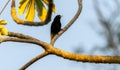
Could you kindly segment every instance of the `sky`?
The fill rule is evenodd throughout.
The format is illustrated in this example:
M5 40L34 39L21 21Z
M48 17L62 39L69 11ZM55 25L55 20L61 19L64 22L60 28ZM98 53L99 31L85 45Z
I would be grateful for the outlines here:
M56 41L55 46L63 50L71 52L74 52L74 49L78 47L85 50L85 52L81 54L89 54L89 50L95 46L97 45L102 46L103 46L104 42L102 38L96 32L95 28L96 26L92 27L92 24L93 26L95 22L97 23L98 21L96 17L94 8L93 7L93 0L83 0L83 8L80 16L79 17L71 27ZM36 45L23 43L6 42L1 44L0 45L0 70L17 70L27 62L44 51L42 48ZM108 70L114 67L114 65L102 64L97 64L91 63L95 66L90 66L91 64L67 60L57 56L53 55L50 55L43 58L36 62L27 69L28 70L68 70L94 70L98 67L101 69L99 70L104 70L104 65L106 68L106 70ZM0 19L4 19L7 20L8 24L5 26L7 27L9 31L22 33L28 35L32 36L41 40L49 43L50 41L50 24L44 26L36 27L32 26L32 27L20 25L17 25L12 19L10 13L10 2L9 4L2 14L0 15ZM77 4L77 0L54 0L54 2L57 8L57 11L54 15L53 13L52 20L57 14L61 14L62 16L61 20L62 24L62 27L64 27L72 18L75 14L77 10L78 6ZM6 2L7 1L1 0L0 0L0 11L2 7ZM97 53L97 55L101 55L101 53ZM36 19L34 19L37 21L40 21ZM97 26L99 29L100 27ZM108 54L103 54L106 55ZM101 67L103 68L100 68Z

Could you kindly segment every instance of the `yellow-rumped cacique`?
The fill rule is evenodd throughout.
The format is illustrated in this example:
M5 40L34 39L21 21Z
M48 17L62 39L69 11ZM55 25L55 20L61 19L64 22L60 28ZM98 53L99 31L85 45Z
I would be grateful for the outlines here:
M61 23L60 18L61 20L61 15L57 15L57 17L56 15L51 25L51 40L61 29Z

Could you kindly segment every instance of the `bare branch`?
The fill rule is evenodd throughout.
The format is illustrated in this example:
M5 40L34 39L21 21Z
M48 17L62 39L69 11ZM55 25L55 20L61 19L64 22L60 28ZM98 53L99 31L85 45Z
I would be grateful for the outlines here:
M22 67L18 70L24 70L34 63L38 60L48 55L48 52L45 52L37 56L31 60Z
M40 46L44 49L48 49L49 47L48 46L50 45L45 42L38 40L40 41L36 40L26 39L14 38L2 38L2 40L1 38L2 42L12 41L13 42L17 42L30 43L35 44Z
M53 0L48 0L49 2L48 9L47 16L44 22L37 22L25 21L19 18L18 17L16 13L15 0L12 0L11 9L11 15L14 21L19 24L23 25L34 26L41 26L45 25L49 23L50 20L51 22L52 9L52 8L54 4L53 5Z
M51 41L52 46L55 42L66 30L76 21L80 14L82 9L82 0L78 0L78 5L79 5L77 13L75 15L67 25L56 35L54 37Z
M88 55L80 54L76 54L69 52L64 51L54 47L50 47L51 50L49 51L51 54L59 56L65 59L73 60L76 61L83 62L96 63L107 63L111 64L112 63L116 64L120 64L120 56L102 56Z
M20 70L24 70L34 63L35 62L40 59L46 56L51 54L52 55L56 55L64 58L66 59L82 62L97 63L113 63L120 64L120 56L100 56L90 55L76 54L64 51L60 49L54 47L53 45L58 38L74 23L76 21L80 14L82 9L82 0L78 0L78 4L79 4L78 10L74 17L71 20L57 35L53 38L50 44L47 43L42 41L29 36L17 33L11 32L10 31L8 36L13 37L11 38L2 38L2 42L12 41L13 42L17 42L30 43L38 45L42 47L45 51L45 52L39 55L31 60L22 67L21 66ZM41 24L42 23L38 23L38 25L35 24L31 22L28 23L28 22L25 21L20 19L16 16L15 1L16 0L12 0L12 14L13 18L16 22L21 24L21 22L24 26L24 24L29 25L29 24L30 23L30 25L33 24L33 26L44 25L45 25L45 23ZM53 2L50 2L54 0L49 0L51 5L53 5ZM51 12L48 12L48 14L52 13L52 6L51 8ZM47 16L47 18L51 18L51 14L50 16ZM46 21L49 21L49 19L46 19Z
M4 42L8 41L19 42L31 43L36 44L42 46L45 50L47 52L51 54L52 54L62 57L66 59L70 59L71 60L84 62L99 63L113 63L120 64L120 56L97 56L93 55L93 56L90 55L76 54L64 51L54 47L54 46L51 45L41 41L31 40L22 39L14 38L4 38L2 39L3 41Z
M20 70L24 70L25 69L36 61L44 57L44 56L48 56L46 55L51 54L59 56L66 59L77 61L82 62L97 63L111 63L120 64L120 56L98 56L92 55L94 56L90 55L76 54L64 51L60 49L56 48L50 44L45 43L45 42L35 40L27 39L29 40L25 39L13 38L3 38L3 40L2 38L3 42L10 41L16 42L20 42L31 43L36 44L44 48L42 49L45 49L45 53L42 54L36 57L30 61L24 66L21 68L25 68Z
M31 37L27 35L25 35L18 33L12 32L8 32L8 36L13 37L21 38L22 39L29 39L34 40L38 40L38 39Z

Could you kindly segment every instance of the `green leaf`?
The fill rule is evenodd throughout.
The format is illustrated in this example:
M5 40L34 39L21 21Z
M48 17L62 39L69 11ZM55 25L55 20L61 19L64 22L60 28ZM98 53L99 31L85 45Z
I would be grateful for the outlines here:
M39 19L42 21L44 21L46 17L47 13L47 10L43 4L42 1L38 0L35 0L37 10Z

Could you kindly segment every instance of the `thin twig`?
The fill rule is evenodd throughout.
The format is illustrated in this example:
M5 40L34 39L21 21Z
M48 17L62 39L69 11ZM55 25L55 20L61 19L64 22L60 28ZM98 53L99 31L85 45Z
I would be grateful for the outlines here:
M80 14L82 10L82 0L78 0L78 6L79 4L78 10L75 15L71 20L59 33L52 38L54 39L52 39L50 44L52 44L52 46L55 42L66 30L76 21Z
M4 10L7 6L10 1L10 0L7 1L7 2L0 12L0 16Z
M34 63L38 60L48 55L48 52L45 52L37 56L31 60L22 67L18 70L24 70Z

